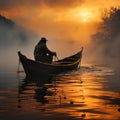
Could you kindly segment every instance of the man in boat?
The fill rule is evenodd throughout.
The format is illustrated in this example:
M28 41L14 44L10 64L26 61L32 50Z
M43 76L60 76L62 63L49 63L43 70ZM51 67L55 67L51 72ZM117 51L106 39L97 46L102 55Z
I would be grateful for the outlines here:
M52 63L53 57L54 56L56 56L56 52L50 51L47 47L46 43L47 41L45 37L42 37L41 39L35 47L34 52L34 57L36 61L40 61L48 63Z

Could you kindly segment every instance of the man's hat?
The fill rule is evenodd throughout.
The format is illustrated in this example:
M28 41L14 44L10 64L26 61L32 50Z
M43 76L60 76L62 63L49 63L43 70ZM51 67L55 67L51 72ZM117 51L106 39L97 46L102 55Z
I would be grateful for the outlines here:
M44 37L42 37L40 41L40 42L44 42L43 43L47 41L48 40Z

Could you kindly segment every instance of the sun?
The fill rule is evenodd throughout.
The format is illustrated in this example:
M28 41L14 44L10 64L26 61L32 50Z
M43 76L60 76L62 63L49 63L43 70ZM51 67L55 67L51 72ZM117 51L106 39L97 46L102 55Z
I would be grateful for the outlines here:
M87 22L88 21L87 18L83 18L82 20L83 22Z
M91 22L95 17L95 12L92 11L94 10L87 8L82 8L84 9L76 8L76 10L74 11L74 15L77 19L78 17L80 21L81 19L81 22L87 23L85 22ZM94 14L93 15L93 13L94 13Z
M90 19L92 15L92 13L88 10L81 10L80 13L81 20L84 22L88 22Z

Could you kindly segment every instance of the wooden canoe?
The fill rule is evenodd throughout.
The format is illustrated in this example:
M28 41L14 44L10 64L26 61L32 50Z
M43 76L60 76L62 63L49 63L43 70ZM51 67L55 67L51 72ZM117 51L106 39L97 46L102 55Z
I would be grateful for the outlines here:
M23 67L26 74L26 76L34 76L47 75L58 74L66 72L73 70L77 70L79 66L81 61L83 48L80 51L73 55L57 61L55 61L51 64L38 61L35 61L26 57L25 55L21 54L21 53L19 50L18 53L19 59L22 64Z

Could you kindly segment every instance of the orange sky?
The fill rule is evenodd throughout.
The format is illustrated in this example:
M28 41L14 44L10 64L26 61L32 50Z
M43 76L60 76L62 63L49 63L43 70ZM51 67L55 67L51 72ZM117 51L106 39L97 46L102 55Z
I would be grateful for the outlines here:
M62 35L64 39L71 39L69 38L76 39L76 40L81 38L77 36L81 36L84 40L85 39L87 38L83 36L87 33L80 29L82 29L86 30L87 27L87 31L88 33L88 28L91 26L90 23L96 22L99 20L100 16L100 11L101 13L104 8L107 8L111 6L115 6L119 5L120 1L120 0L106 0L108 1L100 0L93 0L95 1L87 0L56 0L58 1L52 0L24 0L19 1L17 0L8 0L8 2L1 0L0 3L1 14L2 14L15 21L16 23L34 31L40 34L40 35L47 36L51 38L60 38Z
M59 46L63 46L63 50L66 50L66 44L69 50L70 49L74 51L78 50L81 46L84 46L90 42L90 35L94 33L96 26L100 19L101 11L102 13L105 8L109 8L112 6L117 6L120 4L120 0L106 0L108 1L102 0L19 0L21 1L15 0L8 0L8 3L4 0L0 0L0 8L1 14L11 19L17 23L17 24L35 32L41 36L39 37L43 36L47 37L52 42L48 43L53 45L57 43ZM54 49L59 49L59 47L55 45ZM72 48L74 44L75 48ZM64 40L64 45L63 43Z

